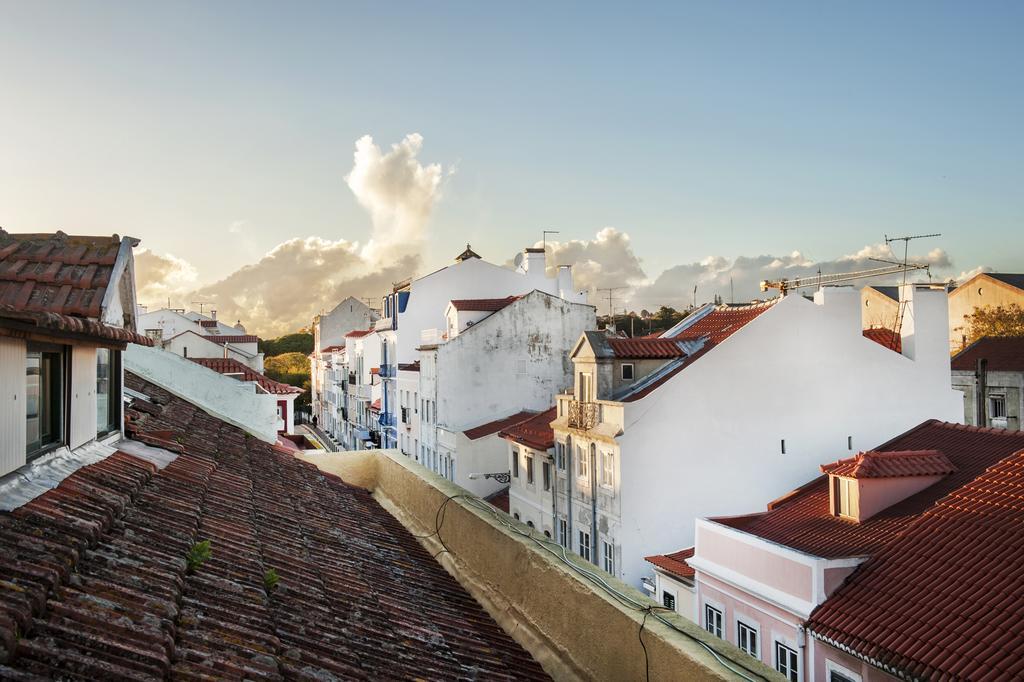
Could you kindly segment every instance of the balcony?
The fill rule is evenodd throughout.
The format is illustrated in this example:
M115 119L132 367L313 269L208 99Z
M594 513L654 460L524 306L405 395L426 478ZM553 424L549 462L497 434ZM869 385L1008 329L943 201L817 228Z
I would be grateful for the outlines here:
M435 328L431 329L425 329L421 331L421 345L426 346L443 344L447 341L447 336L444 332L444 330Z
M386 427L394 427L396 423L395 415L390 413L383 412L379 416L378 421L381 426Z
M382 378L394 378L397 376L396 371L396 365L392 364L381 364L379 368L379 376Z
M568 411L567 418L569 427L586 431L594 428L600 421L600 404L591 402L582 402L574 400L568 402Z

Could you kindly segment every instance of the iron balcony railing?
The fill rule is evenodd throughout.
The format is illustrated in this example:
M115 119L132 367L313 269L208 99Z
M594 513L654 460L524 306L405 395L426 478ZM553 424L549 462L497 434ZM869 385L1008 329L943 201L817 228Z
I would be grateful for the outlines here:
M595 427L600 421L600 404L591 402L582 402L573 400L568 403L568 424L570 428L574 428L582 430L589 430Z
M396 365L392 364L381 364L379 370L379 376L382 378L396 378Z
M395 426L395 417L393 414L384 412L380 414L378 420L380 425L386 427L391 427Z

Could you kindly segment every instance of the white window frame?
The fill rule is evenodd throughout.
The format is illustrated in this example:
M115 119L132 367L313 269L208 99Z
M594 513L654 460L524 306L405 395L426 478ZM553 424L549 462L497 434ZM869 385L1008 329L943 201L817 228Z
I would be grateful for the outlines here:
M715 636L723 638L724 610L712 604L705 602L703 613L703 626L706 631ZM714 626L709 619L710 612L714 612L716 616Z
M795 682L799 682L802 679L800 665L800 656L798 648L796 649L781 641L776 639L773 643L772 657L774 669L786 677L787 680L794 680L793 673L795 673ZM786 670L782 669L779 655L780 648L785 650L788 654L792 654L796 664L795 670L789 666L790 661L787 655Z
M580 444L576 444L577 453L576 472L577 478L583 481L589 481L589 449L584 447Z
M1005 394L996 394L990 393L988 397L989 405L989 419L1005 419L1007 415L1006 396ZM1001 408L998 415L997 413L996 406L998 404Z
M635 367L634 363L622 363L620 366L620 379L626 381L631 381L635 379ZM629 377L625 376L625 371L628 366L630 375Z
M520 473L519 452L518 448L512 446L512 476L517 479L520 477Z
M669 590L664 589L662 590L661 601L662 605L667 608L671 608L672 610L677 612L678 606L678 601L677 594ZM672 602L671 606L668 605L665 600L666 596L670 598Z
M736 643L738 648L755 658L760 660L761 644L761 638L760 627L755 620L745 616L746 620L736 619ZM741 627L754 635L755 639L753 650L743 645L741 634Z
M535 482L534 471L534 460L533 456L529 454L525 454L526 484L533 486Z
M568 548L570 543L570 539L568 535L568 527L566 519L559 519L559 539L560 543L563 547Z
M615 575L615 559L614 555L615 549L613 543L606 541L602 541L602 546L603 550L602 555L602 564L605 571L611 575Z
M859 674L827 658L825 662L826 674L826 678L827 682L831 682L833 673L839 674L853 682L862 682L862 676Z
M836 482L834 490L835 498L835 515L846 518L855 518L852 503L852 488L856 486L856 480L841 476L834 476Z
M588 562L591 560L591 540L589 532L582 530L578 530L578 555Z
M602 452L602 479L601 483L604 488L614 488L615 472L615 459L614 452Z

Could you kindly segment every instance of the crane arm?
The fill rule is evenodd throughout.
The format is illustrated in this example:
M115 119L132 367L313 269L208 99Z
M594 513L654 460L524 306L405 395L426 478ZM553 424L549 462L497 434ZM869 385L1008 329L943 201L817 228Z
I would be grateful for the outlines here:
M760 288L762 292L772 289L778 289L782 293L792 289L851 281L859 279L903 273L907 271L928 270L929 265L909 263L905 266L901 264L847 273L838 273L826 275L817 275L785 279L761 281Z

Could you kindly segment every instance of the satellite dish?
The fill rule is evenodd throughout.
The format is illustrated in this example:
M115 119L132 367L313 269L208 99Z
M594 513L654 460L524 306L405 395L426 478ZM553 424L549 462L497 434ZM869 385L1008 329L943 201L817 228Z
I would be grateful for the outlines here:
M516 269L521 269L524 258L522 251L516 254L514 261L514 265Z

